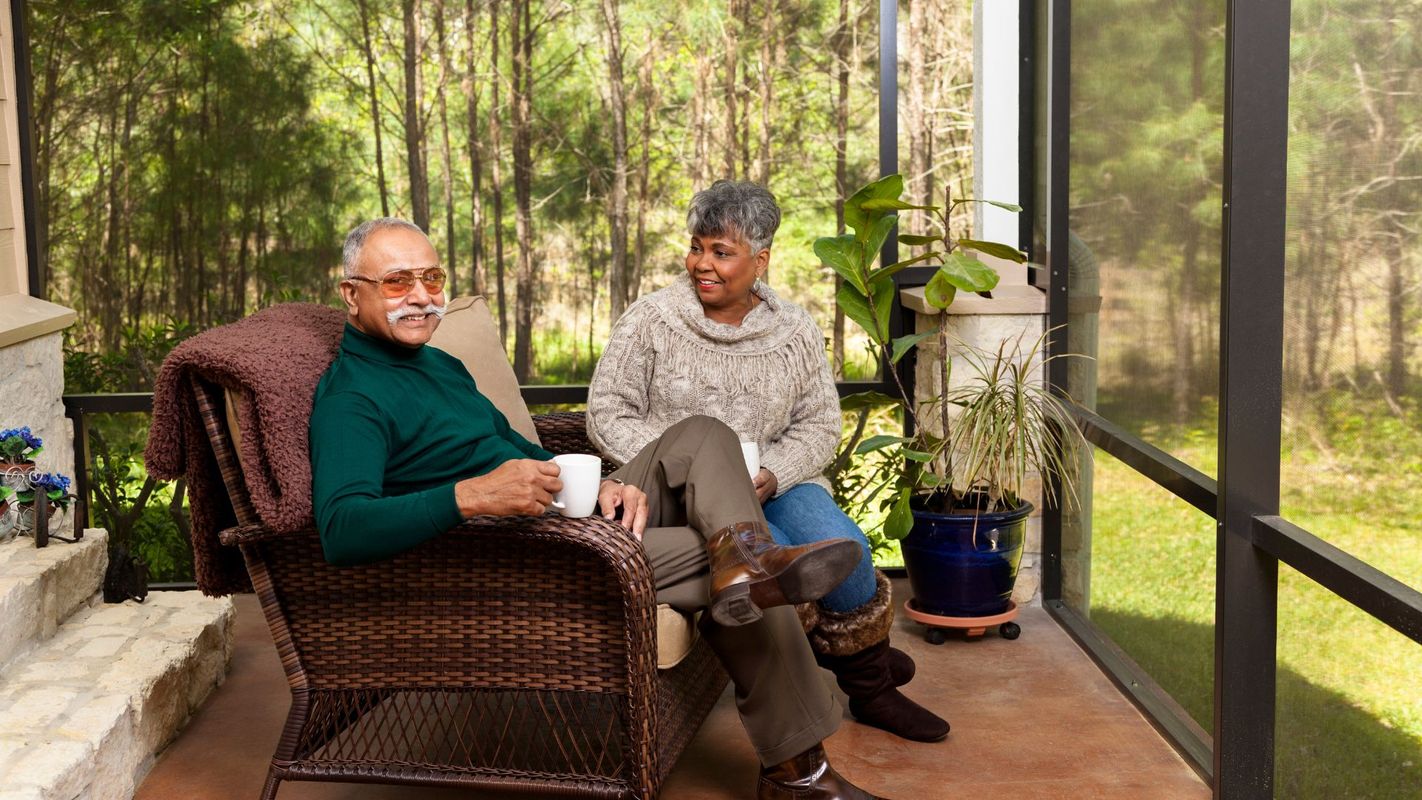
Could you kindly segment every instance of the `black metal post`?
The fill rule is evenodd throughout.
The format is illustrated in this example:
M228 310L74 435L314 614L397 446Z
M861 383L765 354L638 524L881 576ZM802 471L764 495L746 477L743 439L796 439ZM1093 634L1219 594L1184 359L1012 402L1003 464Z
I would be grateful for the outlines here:
M898 172L898 79L897 36L898 0L879 0L879 152L880 176L886 176ZM881 263L885 265L898 262L897 226L894 227L881 249Z
M1066 358L1056 358L1066 350L1066 326L1068 310L1069 202L1070 68L1071 0L1052 0L1049 5L1048 28L1049 83L1047 116L1049 129L1048 164L1049 185L1047 219L1048 313L1048 326L1057 329L1049 338L1048 383L1054 391L1065 392L1068 382ZM1062 599L1062 532L1063 516L1060 501L1042 511L1043 587L1044 602ZM1051 476L1045 476L1044 492L1059 493L1059 488Z
M27 0L10 0L13 38L14 70L16 82L16 106L23 209L23 221L26 243L29 294L34 297L45 299L45 290L42 266L44 262L42 254L46 244L38 239L38 218L39 210L36 199L33 157L33 91L28 39L26 31L27 19Z
M1217 567L1214 682L1214 794L1216 798L1269 798L1273 795L1278 561L1254 544L1254 517L1279 512L1286 189L1290 11L1289 0L1229 0L1227 8L1225 77L1222 280Z
M46 491L38 486L33 486L34 499L32 505L35 544L38 549L48 546L49 534L49 501Z
M72 412L66 407L66 414L72 420L74 443L75 472L74 477L75 492L76 496L74 522L77 533L92 525L89 515L90 502L89 473L88 419L82 408Z
M1035 145L1036 141L1036 21L1035 14L1036 0L1019 0L1018 22L1019 30L1018 161L1019 176L1018 187L1018 203L1023 209L1018 216L1018 248L1028 254L1028 263L1036 262L1038 254L1034 252L1033 231L1035 217L1036 175Z

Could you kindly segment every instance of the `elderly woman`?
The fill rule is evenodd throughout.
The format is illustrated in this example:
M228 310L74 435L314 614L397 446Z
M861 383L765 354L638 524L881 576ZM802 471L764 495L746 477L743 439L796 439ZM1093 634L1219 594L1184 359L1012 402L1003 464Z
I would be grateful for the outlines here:
M722 180L694 195L688 215L690 242L684 278L633 303L615 325L590 385L587 420L590 438L614 461L625 462L672 424L698 413L721 419L746 441L759 444L761 469L752 479L777 544L797 545L837 538L853 538L863 546L862 559L850 577L815 604L800 607L818 663L834 672L856 719L915 741L936 741L948 734L949 724L897 691L915 672L910 657L888 645L892 613L889 582L873 568L864 532L834 503L822 472L832 459L841 435L840 407L820 331L808 313L780 298L763 281L781 214L771 193L756 184Z

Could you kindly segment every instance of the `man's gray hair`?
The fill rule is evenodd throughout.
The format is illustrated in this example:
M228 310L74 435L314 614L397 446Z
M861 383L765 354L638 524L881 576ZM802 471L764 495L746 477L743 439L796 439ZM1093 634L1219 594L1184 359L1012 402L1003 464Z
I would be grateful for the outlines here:
M416 225L403 219L392 217L382 217L363 222L348 233L344 241L342 255L342 264L344 277L348 278L356 276L361 252L367 238L373 233L384 229L401 228L412 230L426 236L424 231Z
M738 235L750 245L754 254L770 247L781 220L781 213L774 196L764 187L752 182L741 182L722 179L693 195L687 218L688 233L695 236Z

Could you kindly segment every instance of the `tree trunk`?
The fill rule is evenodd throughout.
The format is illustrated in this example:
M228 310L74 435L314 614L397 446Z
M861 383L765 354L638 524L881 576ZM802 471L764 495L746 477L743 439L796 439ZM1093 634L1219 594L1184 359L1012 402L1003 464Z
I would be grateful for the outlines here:
M532 34L530 0L514 0L511 33L512 79L512 138L518 251L514 371L520 383L527 382L531 374L534 354L531 338L535 283L531 210L531 189L532 171L531 150Z
M484 268L484 216L482 200L482 175L483 171L481 138L479 134L479 104L480 88L475 86L474 79L477 64L475 30L477 26L477 14L474 0L466 0L465 13L465 26L468 52L466 70L462 84L467 101L467 130L471 183L470 221L471 225L471 269L472 291L474 295L484 295L486 291Z
M446 252L442 260L448 274L447 296L458 295L457 244L455 231L453 190L454 176L452 163L446 95L448 77L452 72L452 65L448 55L445 22L445 0L436 0L435 17L437 49L442 78L437 95L441 126L441 161L446 232Z
M613 319L619 318L628 303L628 151L626 125L627 108L623 75L624 59L621 37L621 24L618 9L619 0L600 0L605 29L607 75L610 89L612 119L610 121L613 155L613 169L612 182L607 200L609 219L611 259L608 269L610 296L610 313Z
M737 155L739 136L738 111L739 105L738 100L739 8L745 0L728 0L728 13L723 36L723 69L724 121L723 178L734 179L737 175Z
M645 267L645 225L650 203L650 143L653 133L653 122L659 101L659 95L653 81L653 67L660 51L655 40L650 45L639 66L638 75L638 94L642 101L643 111L640 129L641 149L638 170L638 195L633 270L628 289L628 303L637 300Z
M423 62L420 10L421 0L402 0L404 38L404 86L405 92L404 113L406 152L413 223L428 233L430 217L428 179L421 112L423 91L421 69Z
M847 142L851 59L850 0L839 0L838 24L831 44L835 58L837 90L834 114L835 120L835 209L837 234L845 233L845 204L850 191L847 164ZM846 319L844 311L837 300L844 279L836 272L834 276L835 299L832 350L834 375L838 379L844 378Z
M493 229L495 244L494 265L500 336L505 348L509 340L507 308L504 273L502 150L501 143L501 93L502 79L499 62L500 12L502 0L492 0L490 11L490 54L492 99L489 114L489 135L492 203L494 216Z
M909 4L909 18L905 50L908 67L907 96L903 108L903 113L909 147L909 172L906 183L909 196L915 204L927 205L933 203L933 197L927 193L932 166L930 151L932 135L927 93L928 78L927 63L931 55L925 46L929 0L906 0Z
M693 139L692 190L700 190L709 182L711 150L709 134L712 122L707 105L707 99L710 95L712 66L711 59L698 50L694 58L694 85L691 101L691 109L692 125L694 130Z
M383 154L383 139L381 118L375 73L375 57L371 34L369 0L356 0L362 28L363 44L363 55L365 59L368 94L372 126L374 137L378 187L383 218L390 216L388 190Z
M771 169L771 129L774 77L776 70L776 3L764 3L762 7L759 86L760 92L760 124L758 150L752 173L754 181L764 186L769 184Z

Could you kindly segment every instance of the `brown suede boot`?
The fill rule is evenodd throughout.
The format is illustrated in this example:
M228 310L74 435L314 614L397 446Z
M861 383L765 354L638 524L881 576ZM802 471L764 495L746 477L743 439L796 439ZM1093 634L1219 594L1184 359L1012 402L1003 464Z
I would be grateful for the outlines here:
M911 681L916 673L916 665L911 656L895 647L890 647L888 655L888 667L892 683L896 688L905 685ZM803 629L808 637L815 631L821 620L819 603L804 603L795 606ZM817 663L821 668L830 669L825 654L818 649L824 646L822 635L821 644L816 645L812 636L812 643ZM888 598L888 579L880 572L875 572L881 583L881 589L884 593L884 597Z
M822 745L818 745L782 763L761 769L757 793L758 800L888 800L858 788L838 774L829 763Z
M847 612L834 612L819 608L817 625L809 634L817 663L833 672L841 689L848 695L850 712L859 721L913 741L931 742L941 740L948 734L950 727L946 721L899 692L897 687L906 682L898 680L905 671L912 677L912 658L890 647L888 639L892 624L893 609L890 583L882 573L877 573L877 592L866 605Z
M716 531L707 539L711 586L710 609L714 621L732 627L760 620L764 608L814 601L834 589L854 570L862 556L860 544L848 539L835 539L794 547L781 546L774 543L765 525L758 522L741 522Z

